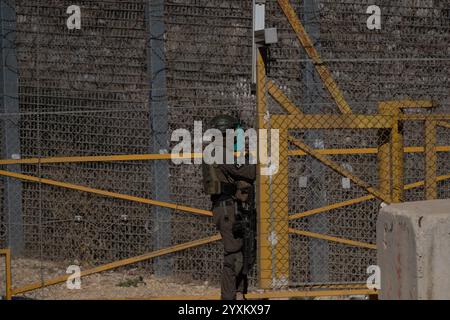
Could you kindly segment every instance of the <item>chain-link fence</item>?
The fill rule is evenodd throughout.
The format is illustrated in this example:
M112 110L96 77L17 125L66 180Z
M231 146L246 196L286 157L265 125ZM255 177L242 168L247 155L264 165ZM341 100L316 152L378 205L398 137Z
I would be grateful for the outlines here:
M267 222L261 226L268 236L259 240L263 245L260 249L266 261L261 270L266 286L309 285L329 286L345 283L366 283L367 267L376 264L374 248L376 219L381 203L434 199L444 194L448 172L444 169L437 169L444 161L438 160L447 155L449 138L444 131L436 136L436 123L446 126L441 120L447 119L449 115L430 115L449 112L448 87L448 49L442 40L448 38L448 31L441 37L448 11L444 3L422 2L406 7L394 2L377 4L382 8L382 28L377 31L368 31L366 10L371 3L344 3L337 1L304 1L300 4L287 1L268 1L268 22L279 30L280 42L267 49L261 49L259 112L261 127L280 129L280 176L263 180L261 209ZM427 37L417 35L420 29ZM354 116L350 114L364 114L368 116ZM434 69L438 62L442 68ZM289 233L289 240L284 236Z
M258 263L252 276L252 286L266 288L359 286L367 280L366 267L375 264L375 220L381 203L450 197L449 173L450 119L449 81L448 24L450 9L446 1L381 1L381 30L367 29L369 1L266 1L266 26L278 28L278 43L260 49L256 95L252 90L252 1L153 1L137 0L115 1L77 1L81 9L81 30L69 30L66 25L70 1L5 1L1 2L3 83L18 83L3 86L0 227L0 247L12 247L14 257L34 258L36 265L28 279L14 279L16 287L36 282L36 287L66 270L44 270L46 260L81 264L83 269L179 245L161 259L137 259L152 273L184 279L219 281L222 264L222 249L209 213L211 203L203 191L200 165L176 165L164 158L174 145L169 134L180 127L194 133L194 120L205 124L217 114L228 113L241 118L247 126L280 130L278 174L260 177L257 185L259 210Z

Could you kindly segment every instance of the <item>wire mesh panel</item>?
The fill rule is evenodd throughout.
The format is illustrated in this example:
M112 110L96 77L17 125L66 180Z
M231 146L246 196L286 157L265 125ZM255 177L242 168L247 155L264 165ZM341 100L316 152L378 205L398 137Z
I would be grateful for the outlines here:
M276 26L279 33L279 42L263 52L264 72L260 77L261 97L259 115L271 114L271 120L263 119L264 127L289 129L290 146L284 152L280 142L280 152L289 153L289 188L283 190L285 198L289 198L289 218L284 215L280 218L289 220L290 252L281 255L290 265L289 283L293 285L355 283L365 283L367 267L376 264L374 248L377 212L383 203L433 199L438 188L435 183L426 188L427 171L430 181L439 180L434 171L438 165L435 160L446 156L445 148L433 148L435 133L431 121L424 120L428 114L448 112L448 57L445 46L439 39L443 32L448 37L444 24L449 11L441 2L433 5L425 1L407 7L395 2L381 4L383 21L381 30L371 31L367 28L367 9L370 3L345 3L337 1L268 1L268 20L271 27ZM267 223L261 222L261 227L272 231L279 222L272 217L280 214L276 209L278 186L272 179L267 181L267 195L260 205L267 211ZM381 114L380 118L361 117L329 118L328 115L349 113L370 115ZM276 279L277 264L272 261L272 266L268 261L266 278ZM283 250L267 244L274 260ZM419 30L427 30L428 37L412 36ZM322 117L308 118L308 114L327 114ZM293 114L298 116L282 117L275 114ZM439 70L434 69L436 63L445 67ZM433 47L433 51L420 49ZM425 134L428 122L428 138Z
M17 76L17 94L3 92L3 96L16 97L18 113L2 109L2 178L0 182L0 247L12 246L11 230L23 230L23 249L21 256L38 261L29 279L16 279L18 286L42 281L66 273L63 269L44 271L47 260L94 266L150 252L172 254L166 266L170 277L219 283L224 251L209 211L212 203L203 190L200 163L176 165L167 156L178 141L169 141L175 129L198 130L204 132L213 116L224 113L240 118L246 128L267 129L268 155L262 157L257 185L258 203L258 261L251 280L252 286L268 289L328 287L366 283L366 268L375 263L375 224L380 206L390 203L449 197L450 108L449 91L449 9L447 1L380 1L381 29L369 29L367 24L369 1L311 0L300 1L266 0L266 27L277 27L278 43L258 49L256 94L252 82L252 1L233 0L105 1L77 1L81 9L81 30L67 28L69 1L2 1L2 78ZM15 129L19 142L14 150L6 145ZM16 23L14 39L5 36L12 20ZM155 174L159 167L168 169L168 178ZM15 55L17 67L12 66L5 52ZM10 181L22 180L20 189L11 188ZM13 203L21 204L20 215L12 212ZM168 127L162 133L155 115ZM123 155L122 160L97 157ZM153 214L156 205L166 217ZM152 258L145 266L154 273ZM4 14L6 8L15 13L9 17ZM202 239L199 244L182 245Z
M152 132L149 122L147 63L146 48L147 35L144 11L145 5L143 1L112 2L108 1L82 1L76 4L81 7L81 30L69 30L66 24L70 15L65 10L74 3L67 1L15 1L17 28L15 48L18 62L20 121L16 124L20 130L21 158L35 158L137 154L147 153L152 143ZM21 195L23 207L24 250L20 256L40 260L27 280L31 282L45 280L66 272L65 268L49 274L44 273L44 261L65 261L64 265L79 264L85 268L138 254L152 250L150 210L149 206L40 183L25 181ZM45 164L39 163L21 165L21 173L29 176L64 182L75 185L107 190L112 192L152 198L151 162L89 163L76 163L56 161Z
M168 103L169 111L169 131L183 128L194 134L194 121L200 122L202 126L201 131L206 131L213 117L225 113L240 118L246 126L252 127L254 123L254 98L250 95L252 47L252 1L191 1L165 1L165 21L167 30L166 47ZM223 248L221 242L180 253L174 261L174 274L181 278L191 277L197 280L208 280L218 283L221 275L223 254ZM211 200L203 191L201 166L197 164L185 165L170 165L171 185L170 192L172 201L198 208L211 210ZM212 220L179 213L173 219L172 235L174 243L205 237L217 232Z

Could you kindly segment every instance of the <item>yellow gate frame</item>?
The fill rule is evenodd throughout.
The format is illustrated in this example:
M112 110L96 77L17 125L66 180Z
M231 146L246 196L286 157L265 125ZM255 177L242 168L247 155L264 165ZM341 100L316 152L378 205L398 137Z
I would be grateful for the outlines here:
M261 129L279 129L280 141L279 171L271 178L260 175L258 179L258 212L259 216L258 235L259 244L258 249L259 284L261 288L268 289L282 285L289 279L289 233L352 245L370 249L376 249L375 245L306 231L296 230L288 227L289 221L376 198L388 204L402 201L404 190L425 185L427 199L437 199L437 181L448 179L449 176L436 177L437 151L449 151L449 146L438 148L436 144L436 124L448 127L448 122L437 121L450 119L450 115L412 116L402 114L402 108L431 108L437 105L433 101L425 100L415 101L411 100L385 101L379 103L379 115L354 115L343 94L329 72L295 12L288 0L277 0L306 53L313 62L325 88L343 115L322 114L318 115L304 115L273 81L267 79L264 58L264 47L259 47L257 53L257 126ZM288 215L288 155L308 154L367 191L370 195L298 214ZM338 129L377 129L381 130L379 147L374 151L378 156L379 187L375 188L329 158L321 151L315 150L300 140L288 134L289 129ZM404 152L413 152L413 148L404 148L402 121L425 119L426 144L424 148L416 152L425 152L426 170L426 181L404 186L403 179ZM270 115L267 106L267 93L271 96L289 115ZM288 150L288 141L301 149L293 152ZM337 150L339 154L348 154L348 150Z

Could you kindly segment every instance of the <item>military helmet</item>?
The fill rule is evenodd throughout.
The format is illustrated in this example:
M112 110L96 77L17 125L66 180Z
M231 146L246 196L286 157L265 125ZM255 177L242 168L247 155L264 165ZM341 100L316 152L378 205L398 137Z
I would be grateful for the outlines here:
M232 116L223 114L215 117L211 120L210 124L210 128L217 129L221 131L221 132L225 134L227 129L235 129L237 128L239 124L239 120L235 118Z

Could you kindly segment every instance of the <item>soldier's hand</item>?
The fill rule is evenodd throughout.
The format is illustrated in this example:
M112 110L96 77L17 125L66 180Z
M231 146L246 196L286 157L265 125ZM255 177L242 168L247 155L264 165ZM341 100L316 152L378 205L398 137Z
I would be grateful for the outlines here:
M236 238L243 238L245 229L244 223L241 221L236 221L233 223L232 230L233 236Z

